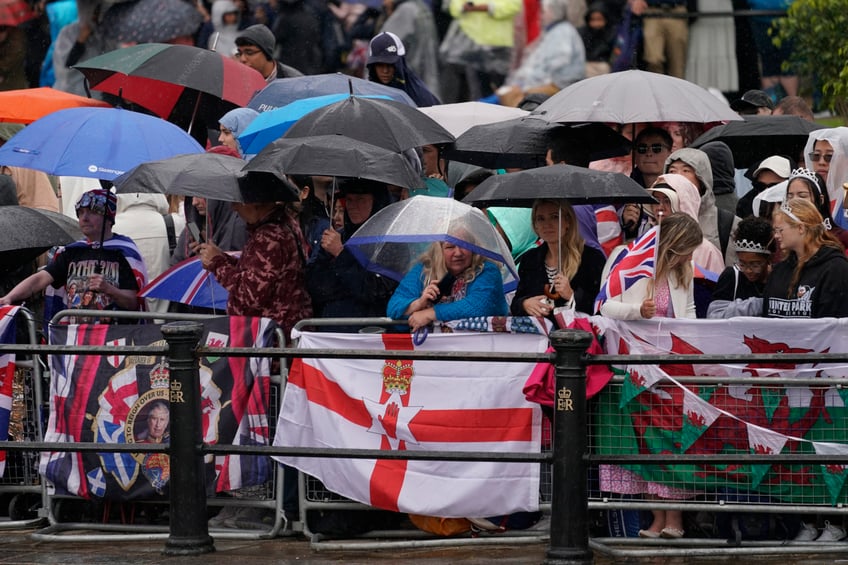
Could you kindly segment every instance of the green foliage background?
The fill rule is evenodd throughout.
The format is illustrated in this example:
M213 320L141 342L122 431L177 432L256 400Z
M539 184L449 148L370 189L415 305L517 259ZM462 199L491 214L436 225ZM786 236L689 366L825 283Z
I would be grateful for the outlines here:
M788 9L787 16L776 20L772 32L778 46L781 42L790 41L793 45L792 66L800 76L816 76L822 89L823 103L836 111L843 120L848 119L848 0L795 0Z

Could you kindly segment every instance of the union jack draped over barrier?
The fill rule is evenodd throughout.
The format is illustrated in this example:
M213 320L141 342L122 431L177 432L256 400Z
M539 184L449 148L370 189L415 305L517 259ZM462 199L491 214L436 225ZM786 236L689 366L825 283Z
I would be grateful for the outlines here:
M848 373L848 363L808 364L780 363L756 363L637 365L617 367L626 380L621 387L609 387L600 394L595 428L597 452L604 454L670 453L683 454L788 454L793 453L848 454L848 392L842 387L828 386L828 377L845 377ZM590 318L597 331L603 335L608 354L720 354L845 352L848 341L848 320L825 319L788 321L751 318L720 320L685 320L663 319L628 323L599 317ZM848 466L837 464L713 465L626 465L647 480L706 493L746 492L786 503L848 504L845 485ZM822 385L787 387L750 384L716 385L686 384L686 375L759 378L768 376L819 378Z
M13 384L15 376L15 353L5 353L0 356L0 441L5 441L9 439L9 428L13 398ZM1 306L0 311L0 343L11 344L16 343L16 329L15 316L19 308L18 306ZM6 462L6 451L0 451L0 478L4 474Z
M530 363L477 363L394 359L383 360L295 359L291 370L273 444L281 446L408 450L539 452L541 412L538 405L526 402L521 388L534 365ZM539 464L511 463L325 459L278 457L282 461L320 479L332 491L378 508L442 517L491 516L538 509L539 492ZM544 352L549 342L544 334L462 333L431 334L421 346L414 346L410 334L361 335L357 334L302 333L299 348L384 349L391 350ZM475 318L480 330L495 324L506 329L504 319Z
M169 413L169 372L164 357L135 355L125 356L118 353L100 356L51 355L50 417L44 441L52 442L151 443L169 440L169 431L155 430L151 412ZM270 386L270 363L269 359L207 356L200 359L200 387L204 442L240 445L265 445L269 444L268 409ZM101 453L43 453L40 462L40 471L57 493L116 500L145 499L166 494L170 473L168 456L163 454ZM50 344L85 345L146 345L164 343L159 327L155 325L61 325L50 327ZM220 317L205 320L201 343L209 347L264 347L272 345L275 324L266 318ZM270 479L272 464L266 456L219 456L207 461L206 475L217 492L263 483Z

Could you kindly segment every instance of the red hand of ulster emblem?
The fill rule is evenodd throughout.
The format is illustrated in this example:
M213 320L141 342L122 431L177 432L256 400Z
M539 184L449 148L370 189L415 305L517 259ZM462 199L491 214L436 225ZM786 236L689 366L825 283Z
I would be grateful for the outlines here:
M397 439L397 435L396 431L399 411L399 405L395 402L391 402L386 407L385 414L382 416L378 416L378 419L388 436L393 439Z

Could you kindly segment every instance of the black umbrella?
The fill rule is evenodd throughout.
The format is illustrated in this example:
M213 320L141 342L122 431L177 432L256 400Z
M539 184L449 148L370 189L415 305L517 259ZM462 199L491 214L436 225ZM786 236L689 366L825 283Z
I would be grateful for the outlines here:
M463 202L479 206L497 206L530 207L535 199L565 199L574 205L587 204L636 203L652 203L656 202L642 186L624 174L619 173L598 171L576 166L560 164L489 177L464 198Z
M474 126L458 137L453 146L447 150L446 155L449 159L488 168L533 168L545 165L545 156L553 140L560 136L573 138L588 151L590 161L625 155L630 152L630 141L605 125L592 123L567 126L563 124L549 122L541 117L532 115L524 117L493 123Z
M744 121L734 121L712 128L692 142L691 147L698 148L709 142L722 141L729 146L733 154L735 167L741 168L753 166L770 155L786 155L794 161L802 153L810 132L823 128L823 126L793 115L784 116L746 116Z
M424 184L408 161L402 154L341 135L322 135L318 136L290 139L286 136L270 144L242 168L247 174L249 180L273 177L282 178L286 175L315 175L362 178L408 188L413 188Z
M180 155L167 159L142 163L114 180L117 193L163 193L206 198L232 202L242 201L238 178L245 161L229 155L210 153Z
M0 263L6 271L31 261L52 247L70 243L82 237L77 221L61 213L13 205L11 206L0 206L0 232L3 236L0 240Z
M297 138L338 134L396 152L400 152L424 145L454 142L454 138L450 133L428 116L414 108L392 100L374 99L351 96L341 101L315 110L299 119L286 133L284 138Z

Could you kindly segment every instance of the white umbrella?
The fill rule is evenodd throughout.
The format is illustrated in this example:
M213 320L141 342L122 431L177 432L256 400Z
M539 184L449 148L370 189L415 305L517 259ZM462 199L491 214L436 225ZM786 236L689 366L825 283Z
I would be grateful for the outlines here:
M419 108L417 109L428 116L451 133L454 137L458 137L473 126L495 123L521 117L530 113L521 109L474 101L470 101Z
M695 84L676 77L636 70L631 70L588 78L573 84L549 98L532 113L550 121L563 123L582 122L603 122L623 124L645 122L687 122L704 123L721 121L742 120L741 116L707 90Z

